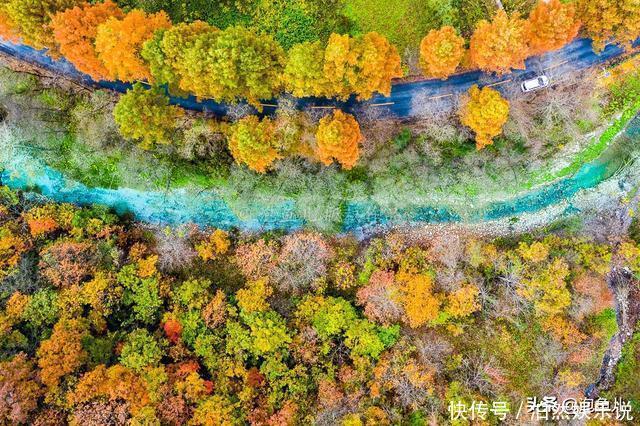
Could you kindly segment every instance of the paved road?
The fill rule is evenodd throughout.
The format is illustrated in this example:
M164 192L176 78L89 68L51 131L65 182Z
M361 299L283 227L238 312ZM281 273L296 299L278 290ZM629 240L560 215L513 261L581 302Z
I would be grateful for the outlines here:
M581 70L599 65L625 52L622 47L611 44L598 54L593 51L591 41L587 39L577 39L562 49L526 60L526 70L517 70L505 76L495 76L477 71L458 74L446 80L428 80L394 84L390 97L376 96L365 102L359 102L352 98L345 103L321 98L305 98L296 100L298 109L337 108L352 112L361 113L375 109L384 115L394 115L401 118L419 117L430 103L454 98L456 94L466 91L474 84L496 87L508 97L517 96L520 83L531 76L543 73L550 76L553 81ZM8 42L0 39L0 52L24 61L35 64L95 87L105 88L124 93L132 86L126 83L101 81L97 83L78 71L66 60L53 60L44 53L27 46ZM172 103L191 110L204 111L221 116L229 113L229 106L209 100L198 101L195 97L183 98L171 97ZM265 114L272 114L277 108L277 101L268 101L263 103ZM640 46L640 38L633 45Z

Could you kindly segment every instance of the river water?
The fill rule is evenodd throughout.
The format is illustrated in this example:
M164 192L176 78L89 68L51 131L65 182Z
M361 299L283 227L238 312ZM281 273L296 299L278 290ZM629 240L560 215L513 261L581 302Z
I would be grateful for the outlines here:
M154 224L177 225L189 223L226 229L237 228L247 231L283 230L292 231L305 226L305 221L297 214L296 201L292 199L264 209L258 214L251 217L239 218L214 190L172 189L165 192L155 191L145 191L123 188L113 189L91 188L67 178L64 174L45 165L41 161L26 154L16 151L4 161L1 177L4 185L30 193L43 195L58 202L67 202L81 205L102 204L110 207L120 214L131 214L138 220ZM400 209L394 215L384 214L379 206L371 200L344 203L341 232L359 232L374 226L452 222L475 223L493 220L516 218L524 213L535 213L555 204L569 200L581 191L593 188L613 175L628 156L629 147L619 145L640 140L640 114L630 122L624 132L628 138L619 138L597 159L584 165L573 175L532 189L513 198L486 204L470 202L465 211L456 211L437 205L426 205L418 208Z

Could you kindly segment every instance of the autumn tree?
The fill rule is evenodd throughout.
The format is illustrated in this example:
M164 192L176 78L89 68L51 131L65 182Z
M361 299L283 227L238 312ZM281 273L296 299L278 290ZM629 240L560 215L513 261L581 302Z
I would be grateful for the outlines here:
M91 4L85 4L60 12L53 16L51 26L55 40L62 55L73 64L78 70L87 74L95 80L105 79L109 76L109 72L103 63L98 57L95 47L95 43L98 27L111 18L121 19L125 16L120 8L110 0L101 3Z
M563 3L559 0L544 1L540 0L534 9L530 14L528 20L528 37L531 54L539 54L558 49L573 40L577 35L581 25L576 16L576 12L574 3Z
M634 40L640 36L640 8L635 0L577 0L577 9L579 18L582 22L587 35L594 40L594 48L599 51L603 49L607 43L613 39L618 42L626 44L631 44Z
M32 362L28 360L24 353L20 353L10 360L0 362L0 422L3 424L27 424L31 414L38 408L38 399L43 393Z
M471 62L482 70L501 74L506 73L513 69L525 69L525 60L530 53L527 37L527 21L521 18L517 13L510 16L503 10L499 10L491 22L483 20L478 23L471 39L469 51Z
M197 426L231 425L237 422L234 416L234 405L228 398L218 395L214 395L201 401L195 409L192 417L189 423L195 426Z
M326 165L330 165L335 160L340 163L343 169L351 169L357 163L360 153L360 144L363 139L358 122L351 114L344 113L340 110L335 110L333 114L325 117L321 119L316 134L316 154L321 162Z
M356 94L359 99L369 99L376 92L389 96L391 89L391 79L403 76L400 61L400 57L395 47L384 37L377 33L373 32L352 38L348 35L332 34L328 41L325 52L323 71L329 88L329 94L344 99L348 98L352 94Z
M536 315L543 317L554 317L562 314L571 305L571 294L567 286L566 281L570 272L569 266L562 258L556 258L550 263L527 273L525 279L523 279L518 291L523 297L533 302Z
M103 63L110 79L125 81L147 80L151 78L150 72L141 55L142 45L152 37L156 30L169 28L171 24L167 15L163 12L148 14L140 10L133 10L121 19L112 17L102 24L98 26L95 41L95 49L99 58Z
M274 161L280 157L280 155L275 147L276 142L274 136L275 129L272 121L268 117L261 120L256 116L248 116L235 123L231 128L228 144L231 152L234 158L237 163L246 165L251 169L260 173L265 173Z
M202 310L201 313L202 318L207 327L215 328L223 324L226 318L227 310L227 305L224 292L218 289L211 299Z
M0 4L0 37L8 41L13 42L18 42L20 39L20 35L18 29L16 25L9 16L7 9L7 4Z
M195 249L202 260L206 261L215 259L225 254L229 250L231 243L228 232L219 229L217 229L209 234L209 236L195 245Z
M201 21L197 21L190 23L180 23L168 29L161 29L155 32L154 37L145 42L141 51L141 55L149 65L152 81L156 84L167 84L172 92L180 93L180 81L182 76L190 72L184 57L185 52L193 48L199 37L208 33L217 34L220 30Z
M402 306L400 303L400 294L399 289L395 281L395 273L388 271L376 270L371 276L367 285L360 288L357 292L356 297L358 304L363 306L365 315L368 319L386 325L397 322L401 319L403 312Z
M181 89L202 98L212 98L218 101L235 102L242 98L257 106L261 99L270 99L279 93L281 77L284 64L284 51L270 36L257 34L254 30L235 25L222 31L212 30L204 31L190 39L182 54L181 67L182 71L178 70L180 81L179 85Z
M8 20L15 28L25 43L29 44L38 49L47 48L52 49L55 54L55 44L52 30L50 26L51 18L57 13L73 7L82 3L82 0L9 0L4 8Z
M234 258L234 262L237 266L242 274L247 279L268 276L275 266L277 254L277 246L273 240L268 242L263 239L260 239L252 243L246 243L238 245L235 251Z
M412 328L417 328L426 325L437 318L440 312L442 301L442 297L434 292L434 286L433 277L428 274L421 274L405 271L400 271L396 276L400 291L399 299L405 311L405 322Z
M60 240L44 249L40 254L41 257L39 265L42 275L51 283L57 287L68 287L76 285L80 283L94 272L97 265L97 258L95 249L90 243L69 241Z
M86 403L95 399L101 398L105 398L110 401L123 400L128 402L132 413L136 413L143 407L149 403L149 395L146 388L145 383L140 377L131 370L119 364L107 368L105 365L98 365L95 369L84 374L78 382L74 390L68 393L67 398L69 403L77 405Z
M637 0L620 0L618 3L622 17L622 23L618 29L616 36L617 41L629 46L640 36L640 6Z
M72 228L72 220L74 216L74 208L68 204L58 204L50 203L44 205L35 207L24 213L23 217L29 229L31 236L38 238L46 236L51 233L62 230L67 231Z
M29 246L26 240L17 232L7 227L0 227L0 278L2 278L10 272L10 270L16 266L20 260L23 253L27 250Z
M117 275L117 281L123 287L124 291L122 299L122 304L128 307L131 312L131 318L146 324L153 324L157 319L163 300L160 294L160 284L156 276L141 278L139 272L133 263L122 268Z
M143 371L146 367L156 365L161 359L163 355L163 351L161 346L155 338L145 329L137 329L129 334L122 348L120 356L120 361L122 365L131 369L139 373Z
M238 306L244 313L249 314L256 312L264 312L268 310L270 306L267 301L267 298L271 295L273 291L266 278L263 278L248 282L246 286L236 292L236 297Z
M328 94L327 82L324 75L324 63L325 49L319 40L314 42L307 42L294 45L288 52L288 56L284 73L285 89L297 97L314 96L324 96Z
M476 134L476 144L478 151L493 143L493 138L502 132L502 128L508 119L509 111L509 102L502 97L499 92L489 87L485 87L481 89L475 85L469 89L467 96L462 100L462 105L459 113L462 124L472 129Z
M368 358L377 359L384 350L394 344L397 339L398 326L388 327L380 327L369 321L359 317L353 305L343 298L316 296L305 299L298 307L299 311L297 315L308 320L320 338L327 340L338 338L344 339L345 346L350 349L350 357L357 362Z
M87 352L83 349L82 342L87 333L86 325L80 320L72 319L70 320L60 320L53 328L53 332L49 338L43 341L37 351L38 361L38 365L41 369L40 374L40 378L43 383L49 387L56 387L64 376L74 372L84 364L87 358Z
M465 317L479 310L480 306L478 302L479 290L477 286L472 284L467 284L452 292L447 295L447 300L446 313L454 318Z
M420 66L424 75L431 78L438 78L445 79L455 72L462 59L465 54L465 40L457 34L456 30L450 26L446 26L436 30L431 30L423 39L420 46Z
M176 128L176 121L184 114L183 110L176 106L169 105L169 99L159 87L146 88L137 82L126 94L121 96L113 112L115 120L122 135L127 138L140 141L142 148L149 149L158 144L170 144L172 134Z
M400 57L395 47L383 36L373 31L355 39L351 54L356 56L358 60L355 67L351 69L347 76L350 81L353 88L352 91L357 95L359 99L369 99L376 93L380 93L388 97L391 92L391 83L392 79L402 77L403 73L400 64ZM350 65L351 61L346 61ZM355 79L351 76L355 74Z

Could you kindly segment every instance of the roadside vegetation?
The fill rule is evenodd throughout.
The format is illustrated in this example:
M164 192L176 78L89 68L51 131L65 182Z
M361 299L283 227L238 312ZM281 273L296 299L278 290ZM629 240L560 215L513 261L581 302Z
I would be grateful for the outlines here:
M513 407L530 395L580 398L586 386L597 380L604 351L617 328L615 306L632 301L623 297L638 291L638 280L627 283L626 291L613 295L605 280L613 261L639 274L639 246L631 238L610 246L567 231L493 240L452 235L425 238L393 233L361 243L349 237L328 238L312 232L250 236L213 229L158 229L122 220L102 208L40 203L0 186L0 378L3 397L0 401L0 422L14 424L96 424L190 424L194 425L263 424L446 424L449 404L502 401ZM621 378L611 394L637 399L638 364L634 360L636 338L631 340L618 368Z
M136 142L145 150L176 151L193 125L178 108L169 105L164 90L175 96L191 95L232 104L243 100L262 111L262 101L284 95L369 99L376 93L390 94L392 79L420 71L427 77L443 79L460 70L474 68L500 74L524 67L525 58L558 49L582 32L594 39L598 50L608 38L627 45L640 34L635 10L621 2L604 1L608 22L589 1L565 2L506 2L496 11L497 2L429 2L423 7L408 1L395 4L373 1L288 2L280 1L234 1L211 4L167 2L111 2L84 3L78 0L46 1L38 8L31 7L31 0L12 0L0 6L0 36L47 49L54 58L61 55L95 79L119 80L136 83L113 110L121 136ZM248 121L221 126L209 120L200 120L196 127L203 133L190 139L208 144L207 136L225 133L229 152L237 163L261 174L278 168L278 162L292 156L329 165L336 163L347 169L365 166L377 145L368 134L366 115L327 118L281 109L276 118L246 119L261 124L246 132ZM472 88L468 94L448 105L433 104L426 113L441 115L440 123L427 115L421 122L450 132L436 137L451 150L460 150L451 142L470 138L466 132L453 131L458 121L472 131L478 151L492 145L496 137L516 150L531 145L532 134L516 135L504 128L510 113L520 132L528 132L538 117L528 109L529 99L513 106L494 88ZM564 111L545 111L543 135L553 144L552 138L576 138L576 131L567 132L569 117L556 121L555 115L585 110L583 105L568 111L565 104L550 106ZM596 124L594 107L588 107L591 117L578 117L581 130L590 130ZM387 140L401 133L403 141L409 139L407 131L385 123ZM249 109L239 105L229 118L243 118ZM411 65L400 57L408 49L413 52ZM216 163L213 151L201 156ZM574 103L594 101L586 96L578 98ZM150 89L137 83L142 79L153 85ZM408 17L418 25L403 25ZM185 149L208 151L206 146ZM419 23L427 16L434 18L428 23ZM421 160L431 152L418 153ZM424 137L409 130L420 141ZM286 21L291 17L300 27ZM548 120L557 128L550 131ZM408 29L416 35L401 34ZM532 103L541 106L547 99Z

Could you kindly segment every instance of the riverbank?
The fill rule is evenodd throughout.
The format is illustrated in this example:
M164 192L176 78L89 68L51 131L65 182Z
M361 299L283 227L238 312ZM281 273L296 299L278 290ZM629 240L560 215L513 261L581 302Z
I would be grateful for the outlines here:
M165 191L141 191L125 188L113 189L91 188L69 179L61 173L50 168L16 148L12 149L4 145L2 162L4 169L1 181L9 187L41 194L53 200L78 204L104 204L123 214L129 213L141 221L158 224L175 225L191 223L222 228L237 228L250 232L273 230L293 231L304 226L312 226L304 217L316 217L316 223L321 223L327 218L317 217L317 206L304 204L304 200L294 200L281 195L279 202L266 205L255 199L251 210L242 215L233 209L233 200L230 204L218 191L202 189L169 189ZM326 221L339 226L325 231L348 232L364 235L375 229L422 224L459 223L475 227L487 227L498 229L523 230L601 203L603 199L619 199L626 188L640 181L634 163L620 164L625 159L619 155L617 144L613 144L606 155L582 166L576 174L536 189L512 199L486 205L469 202L466 210L454 210L448 207L427 204L400 210L395 216L384 214L372 199L353 199L346 202L341 217ZM636 118L626 129L627 135L635 139L640 118ZM306 214L300 214L300 209L307 209ZM5 125L3 132L11 132Z

